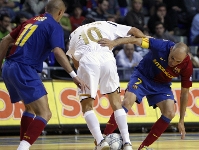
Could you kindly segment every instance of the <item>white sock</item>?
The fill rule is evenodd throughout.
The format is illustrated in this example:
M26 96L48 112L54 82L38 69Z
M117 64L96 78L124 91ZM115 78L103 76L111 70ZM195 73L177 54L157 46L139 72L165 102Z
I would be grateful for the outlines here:
M97 144L99 144L103 138L101 131L99 122L93 110L89 110L91 111L87 111L84 115L84 117L87 123L87 125L91 133L97 142Z
M17 149L18 150L29 150L30 146L31 146L30 143L26 142L28 141L22 140L20 143L20 144Z
M119 109L115 111L114 110L114 114L116 122L118 126L120 132L123 139L123 144L127 142L130 143L131 143L129 136L127 121L126 113L125 113L124 109Z

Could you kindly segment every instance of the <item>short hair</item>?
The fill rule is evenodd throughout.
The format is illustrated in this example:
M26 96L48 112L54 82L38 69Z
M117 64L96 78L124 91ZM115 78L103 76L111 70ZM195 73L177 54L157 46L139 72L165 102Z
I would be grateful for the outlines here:
M161 25L165 28L163 23L159 21L155 22L155 27L159 25Z
M97 3L100 4L101 4L105 1L110 2L107 0L98 0Z
M82 25L88 24L96 21L92 18L88 17L86 18L82 21Z
M48 2L46 6L46 11L51 14L56 12L56 11L60 9L60 6L62 8L66 8L66 7L65 3L61 0L52 0L48 1Z
M161 3L156 6L156 11L161 7L165 7L167 11L167 7L165 3Z

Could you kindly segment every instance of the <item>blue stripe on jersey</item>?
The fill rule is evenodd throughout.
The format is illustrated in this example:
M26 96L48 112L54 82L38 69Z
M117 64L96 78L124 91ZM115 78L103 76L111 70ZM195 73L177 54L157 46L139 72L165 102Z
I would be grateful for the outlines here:
M106 22L112 25L117 26L117 25L112 22L108 21Z

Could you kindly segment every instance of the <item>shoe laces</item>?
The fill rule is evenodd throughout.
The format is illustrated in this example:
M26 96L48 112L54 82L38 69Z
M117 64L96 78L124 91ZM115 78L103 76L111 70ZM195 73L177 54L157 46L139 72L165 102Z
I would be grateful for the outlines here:
M132 146L129 142L125 142L127 143L124 143L123 147L128 146Z

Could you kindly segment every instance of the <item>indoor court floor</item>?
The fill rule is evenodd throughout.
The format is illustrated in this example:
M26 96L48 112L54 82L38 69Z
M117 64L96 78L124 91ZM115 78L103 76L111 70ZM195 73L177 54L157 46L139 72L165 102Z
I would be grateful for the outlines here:
M93 150L94 148L93 137L90 135L48 135L44 136L40 136L38 140L35 143L30 149L31 150ZM185 140L181 140L179 134L177 133L165 133L150 147L154 150L199 150L199 133L187 133L186 138ZM0 150L16 150L19 143L19 137L15 136L0 136ZM141 142L146 136L146 134L131 134L130 137L132 141L133 149L136 150L139 146Z

